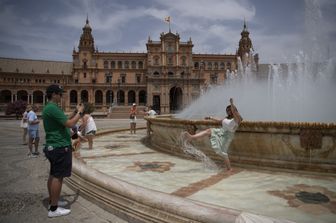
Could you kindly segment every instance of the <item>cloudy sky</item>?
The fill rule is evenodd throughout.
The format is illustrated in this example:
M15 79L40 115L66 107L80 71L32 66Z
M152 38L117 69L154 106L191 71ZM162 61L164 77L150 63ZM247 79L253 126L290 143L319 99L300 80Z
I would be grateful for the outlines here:
M191 37L194 44L194 53L235 53L238 46L244 18L247 22L255 52L259 53L261 62L266 63L284 62L292 60L299 52L317 42L323 50L332 56L336 56L336 25L336 1L332 0L201 0L29 0L0 0L0 57L71 61L72 48L78 47L79 39L88 13L96 45L100 51L124 52L145 52L148 35L153 40L159 40L160 32L168 32L168 25L164 21L164 17L171 16L171 24L172 32L179 32L182 41L186 41Z

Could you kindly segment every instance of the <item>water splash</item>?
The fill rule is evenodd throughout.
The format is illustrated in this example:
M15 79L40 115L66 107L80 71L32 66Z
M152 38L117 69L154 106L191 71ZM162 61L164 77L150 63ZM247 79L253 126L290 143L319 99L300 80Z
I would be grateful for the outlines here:
M179 141L180 141L181 147L184 153L192 156L203 163L204 167L204 168L209 169L214 171L218 171L219 169L219 167L208 157L200 150L196 148L187 141L184 133L181 133Z

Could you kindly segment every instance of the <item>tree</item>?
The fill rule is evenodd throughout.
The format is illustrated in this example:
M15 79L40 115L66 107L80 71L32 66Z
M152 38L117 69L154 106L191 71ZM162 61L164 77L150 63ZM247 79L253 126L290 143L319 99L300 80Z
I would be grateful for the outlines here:
M26 109L27 105L27 102L22 100L18 100L13 103L8 103L7 106L5 113L7 115L15 114L16 115L16 119L19 119Z

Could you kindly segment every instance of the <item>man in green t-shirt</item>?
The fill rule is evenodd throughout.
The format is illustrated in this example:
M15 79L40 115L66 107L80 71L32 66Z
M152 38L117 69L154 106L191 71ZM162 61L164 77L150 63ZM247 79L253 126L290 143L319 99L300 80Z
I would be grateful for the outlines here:
M43 124L45 130L46 144L44 150L46 156L50 163L50 171L47 185L49 194L49 204L48 217L57 217L69 214L72 211L58 206L64 206L66 203L59 201L63 180L64 177L71 177L72 160L71 141L69 128L75 125L83 115L84 106L80 104L77 107L77 114L72 117L72 119L68 119L62 110L58 105L61 101L63 90L61 86L53 84L46 89L46 92L48 103L44 108L42 112Z

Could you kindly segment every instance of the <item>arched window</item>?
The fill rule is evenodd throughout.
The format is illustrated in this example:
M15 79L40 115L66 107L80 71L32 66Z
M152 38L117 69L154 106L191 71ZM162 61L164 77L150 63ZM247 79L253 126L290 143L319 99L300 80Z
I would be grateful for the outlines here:
M207 64L209 70L213 69L212 68L212 62L208 62L208 66Z
M217 70L218 70L218 63L216 61L214 64L214 69Z
M101 90L97 90L95 93L95 104L102 104L103 102L103 95Z
M224 62L221 62L220 65L220 69L223 70L225 69L225 66Z
M88 91L86 90L82 90L81 93L81 102L88 102Z
M10 103L11 101L12 96L11 91L7 90L2 90L0 93L0 103Z
M125 61L125 65L124 63L125 66L125 69L129 69L129 61Z
M108 69L109 68L108 65L109 65L108 61L104 61L104 69Z
M168 76L173 76L175 74L173 72L169 71L168 74Z
M125 95L124 91L120 90L117 92L117 98L118 104L124 104L125 102Z
M184 56L181 57L181 62L182 66L186 66L187 65L186 62L186 57Z
M168 56L167 60L168 58L167 64L169 65L173 65L173 57L172 56Z
M34 91L33 94L33 101L34 103L38 103L43 104L43 92L41 91Z
M118 69L122 69L122 61L118 61Z
M135 97L135 91L132 90L128 92L128 105L132 105L131 104L136 102Z
M194 68L197 69L199 68L199 63L197 62L194 63Z
M73 90L71 90L70 93L70 104L77 104L78 102L77 95L77 91Z
M115 69L116 66L115 61L111 61L111 69Z
M113 91L109 90L106 92L106 103L107 105L111 105L113 103L114 99L114 95Z
M22 100L28 102L28 95L27 91L23 90L21 90L17 92L17 100Z
M141 61L138 62L138 67L139 69L143 69L143 62Z
M143 90L139 92L139 104L142 105L146 105L146 91Z
M154 62L154 64L152 65L156 66L160 65L159 62L159 56L154 56L153 60Z
M152 74L158 76L159 76L159 72L157 71L156 71Z
M136 69L136 62L134 61L131 62L132 69Z
M228 68L231 72L231 63L229 61L227 64L227 70Z

